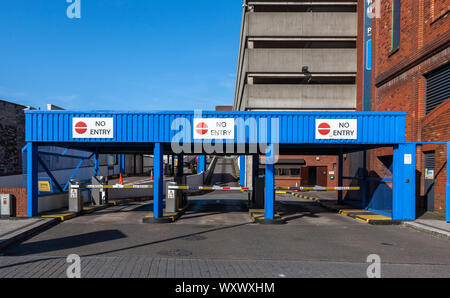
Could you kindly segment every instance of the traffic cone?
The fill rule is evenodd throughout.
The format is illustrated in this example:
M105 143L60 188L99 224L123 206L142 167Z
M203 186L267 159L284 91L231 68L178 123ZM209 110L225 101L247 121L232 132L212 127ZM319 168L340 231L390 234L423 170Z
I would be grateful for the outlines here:
M150 180L154 180L153 172L153 168L151 171Z
M119 183L121 185L123 185L123 179L122 174L120 174Z

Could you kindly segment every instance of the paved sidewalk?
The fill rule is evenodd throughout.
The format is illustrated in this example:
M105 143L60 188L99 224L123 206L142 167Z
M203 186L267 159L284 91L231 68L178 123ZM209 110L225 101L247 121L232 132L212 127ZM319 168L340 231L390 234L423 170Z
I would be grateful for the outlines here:
M428 219L417 219L416 221L412 222L404 222L405 226L413 228L420 231L429 233L439 237L446 238L450 241L450 223L446 223L446 222L442 220Z
M271 260L221 259L160 258L140 256L102 257L82 257L80 266L82 278L341 278L345 277L362 278L367 277L367 269L370 264L354 262L313 261ZM23 257L0 257L0 278L67 278L67 270L70 265L65 257L51 257L25 256ZM381 276L385 278L412 277L421 277L434 278L450 277L450 265L406 264L381 263Z
M43 231L50 227L57 222L57 219L37 218L26 218L22 219L6 219L0 220L0 250L5 248L12 244L16 243L25 239L38 232Z

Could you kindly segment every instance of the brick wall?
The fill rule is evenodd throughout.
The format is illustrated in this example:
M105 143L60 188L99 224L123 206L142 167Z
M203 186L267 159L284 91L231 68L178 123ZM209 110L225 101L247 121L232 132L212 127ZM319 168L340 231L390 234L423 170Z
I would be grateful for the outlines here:
M25 144L25 118L23 110L26 107L0 100L0 132L1 130L0 139L0 175L7 175L17 174L22 172L22 165L21 150Z
M26 188L0 188L0 193L3 194L10 194L14 196L14 200L16 205L15 210L15 216L18 217L27 217L27 192Z
M429 114L425 116L425 101L426 83L424 75L450 61L450 23L448 15L448 1L434 0L401 1L400 46L397 51L392 51L391 43L392 37L392 1L382 1L381 8L381 18L373 20L373 70L372 109L378 111L407 111L406 130L406 141L411 142L445 142L450 140L450 104L449 100L439 106ZM417 189L417 202L424 193L424 171L423 152L435 150L436 158L435 205L435 211L445 213L446 146L425 145L417 147ZM385 163L392 153L392 149L379 149L370 151L368 159L369 170L373 175L383 177L389 172Z

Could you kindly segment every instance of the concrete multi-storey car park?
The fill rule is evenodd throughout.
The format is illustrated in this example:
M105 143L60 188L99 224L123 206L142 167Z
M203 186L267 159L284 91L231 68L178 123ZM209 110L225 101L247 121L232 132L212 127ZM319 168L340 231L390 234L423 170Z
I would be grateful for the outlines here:
M357 87L356 83L358 55L357 43L358 29L358 1L259 1L245 0L242 19L237 76L234 103L234 109L238 111L267 111L271 110L308 111L355 111L357 107ZM279 186L292 182L305 186L310 185L333 186L337 184L337 158L333 156L292 156L292 160L305 160L304 164L292 164L284 167L280 166L276 181ZM247 158L247 173L253 160ZM299 171L291 171L288 167L296 167ZM244 166L243 158L240 166Z
M234 106L235 110L356 110L356 95L357 51L356 46L358 22L357 13L357 1L256 1L246 0L244 6Z

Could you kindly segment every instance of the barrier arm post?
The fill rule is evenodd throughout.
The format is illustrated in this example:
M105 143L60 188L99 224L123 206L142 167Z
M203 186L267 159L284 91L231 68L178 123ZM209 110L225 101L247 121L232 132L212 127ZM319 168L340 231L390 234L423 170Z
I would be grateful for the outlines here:
M154 218L157 219L163 217L163 191L164 193L163 186L163 147L161 143L155 143L154 152L154 185L153 189L154 193Z
M29 141L27 151L27 217L34 217L38 215L38 145Z
M450 159L450 142L447 142L447 168L446 173L447 171L446 192L446 219L447 223L450 223L450 163L449 165Z

